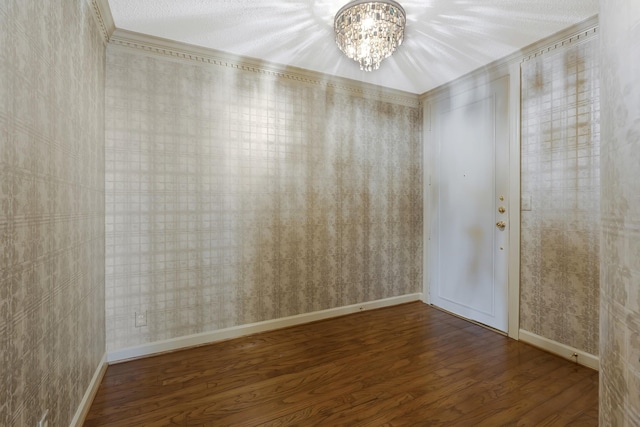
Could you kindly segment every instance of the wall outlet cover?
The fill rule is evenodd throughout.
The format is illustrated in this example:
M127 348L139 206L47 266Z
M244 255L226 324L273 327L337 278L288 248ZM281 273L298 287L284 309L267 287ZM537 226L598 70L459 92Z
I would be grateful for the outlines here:
M147 312L145 311L143 312L135 312L135 327L139 327L146 326L147 324Z

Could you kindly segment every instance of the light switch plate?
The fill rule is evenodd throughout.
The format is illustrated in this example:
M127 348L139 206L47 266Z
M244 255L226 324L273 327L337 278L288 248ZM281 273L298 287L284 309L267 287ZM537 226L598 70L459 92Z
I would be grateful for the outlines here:
M522 195L521 200L521 211L531 211L532 209L532 199L531 195Z

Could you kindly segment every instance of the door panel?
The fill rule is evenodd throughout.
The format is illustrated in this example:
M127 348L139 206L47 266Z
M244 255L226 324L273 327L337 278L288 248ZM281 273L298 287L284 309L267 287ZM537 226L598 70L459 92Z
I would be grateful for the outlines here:
M434 110L434 130L436 185L432 195L432 212L435 216L431 243L432 263L431 303L447 310L506 332L508 325L507 271L508 265L508 215L506 211L508 190L508 78L503 78L439 102ZM502 220L507 227L499 228L495 225ZM501 206L506 208L504 213L498 212Z

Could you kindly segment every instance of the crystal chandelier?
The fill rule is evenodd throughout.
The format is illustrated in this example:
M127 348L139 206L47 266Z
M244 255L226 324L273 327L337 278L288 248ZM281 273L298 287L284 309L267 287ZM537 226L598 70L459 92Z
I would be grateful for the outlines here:
M370 71L378 69L381 61L391 55L403 41L406 14L401 5L393 0L370 1L364 0L353 0L341 8L335 16L334 25L336 36L336 42L341 50L346 56L359 62L361 70Z

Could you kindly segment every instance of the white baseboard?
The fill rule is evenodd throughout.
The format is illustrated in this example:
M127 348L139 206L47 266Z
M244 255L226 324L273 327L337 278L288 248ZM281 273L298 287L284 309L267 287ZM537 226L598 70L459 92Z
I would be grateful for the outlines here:
M108 366L106 352L99 363L80 403L73 418L70 423L70 427L80 427L83 425L92 403L95 396L101 383Z
M599 370L599 357L555 341L521 329L519 331L519 340L564 358L595 370Z
M416 301L421 301L423 297L422 292L352 305L329 309L308 313L277 319L243 325L165 340L113 351L107 353L107 362L113 363L156 354L215 342L228 339L236 338L253 334L340 316L373 309L386 307Z

